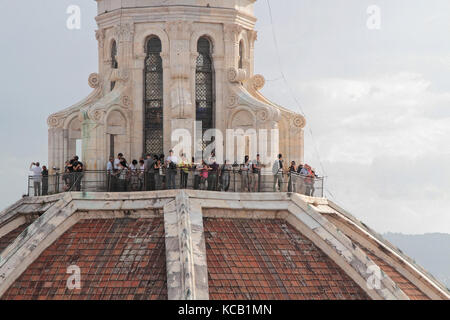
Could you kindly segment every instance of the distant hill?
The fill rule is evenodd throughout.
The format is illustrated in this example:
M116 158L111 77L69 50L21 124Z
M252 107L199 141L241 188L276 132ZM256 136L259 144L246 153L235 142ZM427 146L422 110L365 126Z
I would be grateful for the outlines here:
M397 233L388 233L383 235L386 239L403 251L407 255L413 259L433 275L437 279L450 288L450 234L435 233L419 235L408 235Z

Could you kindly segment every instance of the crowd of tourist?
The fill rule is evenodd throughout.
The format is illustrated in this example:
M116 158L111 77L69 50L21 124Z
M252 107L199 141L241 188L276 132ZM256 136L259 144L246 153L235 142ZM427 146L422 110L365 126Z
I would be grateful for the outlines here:
M261 190L261 172L267 166L262 163L259 154L254 160L250 160L249 156L245 156L243 164L226 162L219 164L213 151L207 161L196 162L194 158L188 160L184 153L178 158L171 149L167 158L164 154L156 155L147 154L145 158L128 162L122 153L110 158L107 164L107 191L115 192L184 189L192 188L196 190L223 191L229 191L232 180L236 178L235 174L240 176L240 192L257 192ZM297 165L295 161L286 164L281 153L274 162L272 167L273 183L273 191L299 192L306 195L313 196L315 191L315 181L318 177L313 168L306 164ZM83 177L84 166L77 155L71 160L66 162L62 179L63 183L62 191L80 191ZM41 168L39 163L32 163L31 168L34 192L35 196L48 194L48 171L45 165Z
M81 181L83 176L84 166L82 162L80 161L78 156L74 156L70 161L66 161L64 171L62 178L63 183L62 188L62 192L73 191L81 191ZM49 172L46 166L41 166L39 162L33 162L30 166L30 170L31 174L30 178L30 182L32 181L33 188L34 192L34 196L45 196L49 194Z
M232 174L240 174L240 192L259 192L260 188L262 169L266 167L262 163L259 154L255 160L250 160L249 156L245 156L243 164L239 164L226 161L222 164L218 163L213 151L207 161L196 162L194 158L188 159L184 153L178 158L171 149L169 156L147 154L146 158L142 158L138 161L134 160L129 164L121 152L116 158L111 157L107 165L109 191L148 191L169 189L183 189L192 188L196 190L223 191L229 191L232 180ZM314 183L317 176L314 169L307 165L300 164L297 166L294 160L288 166L280 153L273 165L272 171L274 178L273 191L300 192L310 196L314 195ZM177 175L179 175L179 186L176 185ZM193 180L188 180L191 173Z

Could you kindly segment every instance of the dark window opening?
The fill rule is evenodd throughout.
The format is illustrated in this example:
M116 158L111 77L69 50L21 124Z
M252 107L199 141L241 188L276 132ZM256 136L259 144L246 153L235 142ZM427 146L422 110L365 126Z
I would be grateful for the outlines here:
M144 100L145 104L144 117L144 154L164 154L163 135L163 69L161 53L162 49L162 44L159 38L153 37L148 40L146 48L147 54L145 61L144 81L145 85Z
M203 37L198 40L198 56L196 64L196 76L195 80L196 90L196 121L201 121L203 134L209 129L214 128L214 106L215 102L214 83L214 74L211 47L210 41L207 38ZM206 142L203 140L203 151L206 147Z
M116 41L113 41L111 48L111 68L114 69L118 69L117 55L118 51L117 50L117 46ZM116 83L115 82L111 82L111 92L114 88Z
M238 68L241 69L243 68L243 41L241 40L239 44L239 59Z

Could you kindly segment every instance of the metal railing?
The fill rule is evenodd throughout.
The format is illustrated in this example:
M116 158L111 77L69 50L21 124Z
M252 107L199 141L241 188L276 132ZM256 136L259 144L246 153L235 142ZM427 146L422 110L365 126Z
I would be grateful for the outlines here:
M216 172L208 171L207 175L204 170L181 169L171 170L167 169L150 171L128 170L111 172L105 171L90 171L56 174L37 178L32 176L28 177L28 197L57 194L65 192L132 192L177 189L187 189L232 192L292 192L317 197L323 197L324 183L324 178L305 177L296 173L285 172L274 175L270 172L254 173L250 171L243 171L238 168Z

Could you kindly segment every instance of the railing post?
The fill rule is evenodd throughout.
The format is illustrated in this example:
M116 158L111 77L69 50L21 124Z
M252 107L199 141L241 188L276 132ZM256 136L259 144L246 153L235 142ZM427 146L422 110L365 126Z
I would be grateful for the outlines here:
M56 172L56 176L55 187L55 194L58 194L59 192L59 176L60 176L58 172Z

